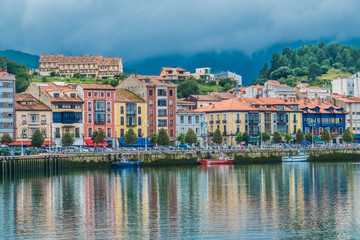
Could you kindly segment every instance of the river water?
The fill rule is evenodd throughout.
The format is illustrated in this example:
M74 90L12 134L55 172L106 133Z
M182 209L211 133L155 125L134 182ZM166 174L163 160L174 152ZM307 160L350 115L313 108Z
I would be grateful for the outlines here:
M0 239L167 239L171 238L188 239L228 238L233 239L266 238L264 239L295 238L335 238L344 239L360 237L360 163L286 163L286 164L197 167L164 167L121 170L105 170L62 173L56 176L44 177L21 178L10 180L0 179Z

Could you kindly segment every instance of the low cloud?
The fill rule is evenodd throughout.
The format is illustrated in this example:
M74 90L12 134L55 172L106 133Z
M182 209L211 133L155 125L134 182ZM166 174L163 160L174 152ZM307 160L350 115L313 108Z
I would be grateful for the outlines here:
M0 0L0 49L15 49L37 54L48 53L63 53L68 55L93 54L102 54L106 56L121 56L125 59L133 60L160 55L173 54L192 54L203 51L214 50L220 51L229 50L240 50L249 55L254 52L278 43L329 39L333 41L345 41L360 37L358 12L360 2L355 0L340 1L330 0L289 0L285 1L279 0L226 0L222 1L206 0L185 0L181 1L169 0L134 0L130 1L118 0L14 0L10 1Z

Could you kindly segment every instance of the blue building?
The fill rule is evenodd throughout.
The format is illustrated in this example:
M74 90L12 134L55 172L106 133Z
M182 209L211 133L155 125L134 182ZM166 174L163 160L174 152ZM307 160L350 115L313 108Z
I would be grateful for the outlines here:
M345 122L346 113L342 107L337 107L328 102L321 100L312 100L307 99L298 101L300 102L299 108L303 111L303 125L302 123L304 133L313 133L315 137L320 136L323 130L326 129L334 136L336 141L339 142L343 133L345 130Z

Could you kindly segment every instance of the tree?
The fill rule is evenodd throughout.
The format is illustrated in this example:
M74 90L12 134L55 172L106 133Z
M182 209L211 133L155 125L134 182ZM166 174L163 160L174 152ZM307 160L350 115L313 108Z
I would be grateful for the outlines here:
M349 143L353 141L353 135L351 131L350 132L350 128L347 128L342 136L342 140L347 143Z
M124 133L123 139L126 145L132 145L137 143L137 136L134 131L134 130L130 128L125 134Z
M313 62L309 67L309 71L308 76L309 79L315 79L316 76L320 76L322 73L321 66L317 63Z
M150 138L150 142L155 146L157 142L157 139L158 135L156 134L151 134Z
M248 132L244 132L242 136L242 141L243 141L247 144L248 144L251 138L250 134Z
M223 142L223 138L222 136L219 128L218 128L214 131L213 138L213 142L218 145L219 145Z
M229 78L224 78L219 81L219 85L222 87L226 87L224 86L229 83L231 86L234 85L234 81Z
M280 67L276 70L271 73L270 76L271 79L277 80L281 78L286 78L290 75L292 75L292 71L289 67L283 66L284 67Z
M283 140L281 135L279 131L275 131L274 133L273 140L275 143L281 143Z
M104 131L100 128L98 131L94 131L93 134L92 138L91 139L93 143L97 145L98 144L103 144L105 141L106 136Z
M271 138L269 133L267 132L262 132L261 135L262 141L265 142L269 141L270 139Z
M242 142L243 140L242 141L243 137L243 134L240 132L236 134L235 139L235 140L238 144Z
M68 132L67 132L63 134L61 142L62 142L62 145L68 147L66 146L70 146L74 144L75 140L73 134L72 134Z
M292 141L292 137L289 133L285 133L284 136L284 140L285 138L286 143L290 143L291 139Z
M96 143L97 139L96 141L98 135L98 131L94 131L92 136L91 139L93 143Z
M185 140L186 143L190 145L198 143L197 142L197 136L193 129L191 128L189 128L186 135Z
M163 128L161 128L158 132L157 140L157 144L160 146L165 146L170 144L170 140L166 130Z
M37 128L34 132L32 136L31 142L31 146L34 147L41 148L43 146L44 142L44 137L39 128Z
M56 75L57 74L53 71L51 72L50 73L50 77L55 77Z
M226 84L223 89L224 92L226 92L233 88L234 87L233 84L227 83Z
M331 136L328 129L326 128L322 131L321 136L322 141L327 142L329 142L331 140Z
M118 80L122 80L126 78L127 76L124 74L115 74L114 77L114 79Z
M179 133L178 137L177 138L178 141L182 144L186 143L185 142L185 140L186 134L184 133Z
M6 133L2 135L1 139L1 143L7 145L12 144L10 143L14 142L14 139L7 133Z
M80 76L80 73L79 72L75 72L73 75L74 78L78 78L79 80Z
M310 142L312 142L313 138L313 135L312 134L308 132L309 133L306 133L305 137L305 141Z
M198 84L195 79L186 79L178 85L177 89L178 97L181 98L185 98L189 96L190 95L195 94L199 94L199 88Z
M303 142L304 140L304 135L301 129L298 129L296 133L296 142L299 143Z

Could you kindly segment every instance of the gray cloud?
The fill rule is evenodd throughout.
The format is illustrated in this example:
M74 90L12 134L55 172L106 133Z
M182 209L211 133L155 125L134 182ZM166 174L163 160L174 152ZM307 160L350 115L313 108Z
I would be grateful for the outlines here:
M130 0L10 0L0 0L0 49L15 49L37 54L48 53L60 53L76 55L83 54L102 54L108 56L121 56L125 59L131 60L158 55L179 53L188 54L215 49L220 51L233 49L242 51L248 54L277 43L283 43L297 41L311 41L325 39L330 39L334 41L342 41L360 37L358 11L360 2L355 0L336 1L332 0L251 0L225 0L221 1L209 0Z

